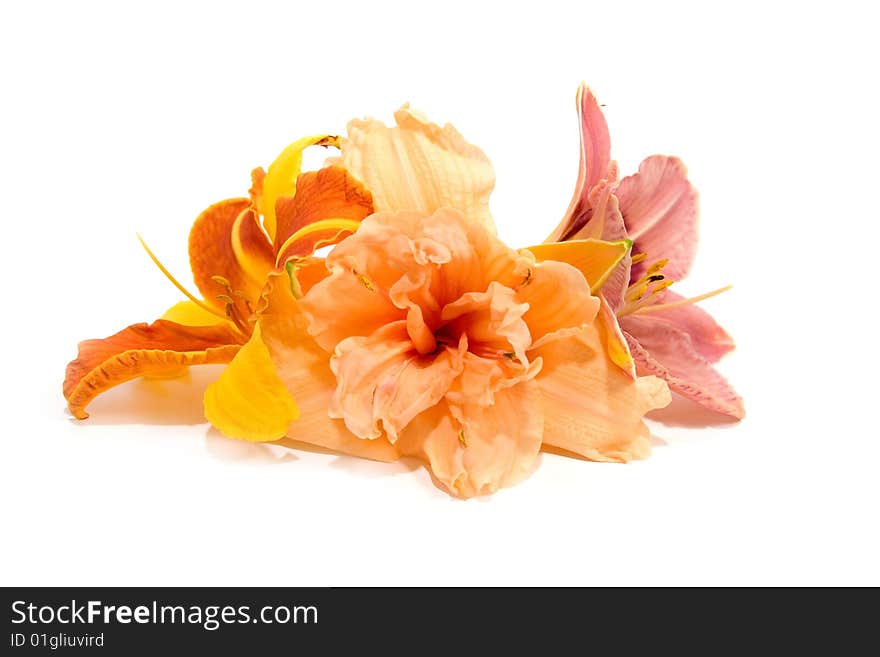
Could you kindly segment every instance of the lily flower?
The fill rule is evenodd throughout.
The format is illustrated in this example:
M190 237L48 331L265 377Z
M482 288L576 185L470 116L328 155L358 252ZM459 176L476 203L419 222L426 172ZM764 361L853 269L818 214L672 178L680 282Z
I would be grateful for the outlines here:
M68 365L63 388L70 412L79 419L87 418L86 406L100 393L127 380L143 376L166 376L179 374L191 365L230 362L253 333L254 313L268 275L274 270L294 264L304 277L315 267L324 268L319 259L310 257L318 247L330 244L355 231L359 222L373 211L371 196L358 181L337 165L300 175L303 149L311 145L336 146L339 138L325 134L301 139L285 149L267 170L255 169L249 197L227 199L209 207L196 220L189 235L189 256L195 283L203 298L196 297L177 282L144 244L146 251L165 275L189 300L175 305L153 324L134 324L107 338L80 342L78 357Z
M546 241L553 243L590 238L633 241L632 254L627 254L601 291L617 316L622 333L635 360L638 373L658 375L675 392L711 410L739 419L745 415L743 400L713 365L735 347L733 340L708 313L693 304L722 292L728 287L687 299L668 289L673 282L682 280L688 274L695 256L697 242L698 206L697 192L687 178L686 168L678 158L659 155L648 156L640 165L638 173L618 180L617 164L610 159L610 139L606 121L592 92L582 83L577 95L581 147L578 179L572 201L563 219Z
M226 436L255 441L304 441L337 451L383 461L412 455L425 461L437 481L452 494L465 497L493 492L530 474L542 446L596 460L623 461L646 456L651 446L643 415L670 402L668 386L655 376L637 377L625 358L626 347L609 306L596 294L629 250L631 242L591 239L515 251L497 239L487 203L495 178L487 157L448 125L442 129L405 107L396 114L397 126L389 128L376 121L352 121L339 163L371 190L376 213L363 220L355 233L336 245L320 268L278 267L269 275L257 313L256 331L205 395L205 416Z

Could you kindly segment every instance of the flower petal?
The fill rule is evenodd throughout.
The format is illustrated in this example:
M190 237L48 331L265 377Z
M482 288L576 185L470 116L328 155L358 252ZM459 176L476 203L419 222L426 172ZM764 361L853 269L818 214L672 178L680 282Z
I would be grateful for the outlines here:
M527 284L520 286L517 290L515 298L518 303L527 303L529 307L522 317L529 329L532 342L528 349L533 349L550 340L578 330L593 320L599 308L599 299L591 295L589 284L580 271L567 263L549 260L536 264Z
M611 242L595 239L586 239L561 242L550 242L528 247L538 261L552 260L567 263L580 271L589 284L591 292L597 293L630 250L631 244L628 240L622 240Z
M350 431L361 438L374 439L381 437L384 431L391 443L396 441L398 435L415 416L438 403L443 397L463 367L461 355L457 349L445 348L436 354L423 355L418 352L409 337L405 321L399 321L383 327L368 337L350 337L338 344L330 365L338 384L329 409L330 416L343 419Z
M651 320L661 321L671 324L688 335L695 350L704 358L713 364L736 347L732 337L714 320L710 314L697 305L693 304L686 304L681 306L667 308L650 313ZM670 304L682 301L686 298L670 289L665 291L660 303L665 304Z
M190 262L196 284L208 304L223 310L225 304L216 296L229 293L226 286L213 279L218 276L227 281L231 289L242 293L251 301L258 299L265 277L274 265L274 255L271 245L259 225L249 199L240 198L222 201L208 208L196 220L189 235L189 250ZM244 317L249 315L242 303Z
M341 142L342 157L338 160L372 192L375 209L381 211L416 210L428 214L443 207L452 207L462 212L469 219L480 223L494 233L494 226L487 203L495 182L494 170L488 159L480 149L470 144L449 124L442 128L430 122L419 113L405 105L394 114L398 126L390 128L373 119L351 121L348 126L348 138Z
M525 381L513 387L496 392L494 406L437 404L414 419L403 433L399 443L405 454L419 457L426 462L436 480L453 494L462 497L490 494L502 487L512 485L525 478L531 471L540 448L543 429L543 416L540 391L535 381Z
M592 216L594 207L591 203L589 197L591 190L604 178L616 179L616 169L610 166L610 138L606 121L597 101L591 90L582 82L577 91L576 104L578 113L580 144L580 159L578 176L572 200L564 217L547 241L555 242L570 239Z
M202 326L225 325L230 327L234 327L233 323L229 321L220 319L214 314L207 311L202 307L191 301L181 301L164 312L160 319L166 320L187 326Z
M542 372L537 379L543 394L545 413L544 443L598 461L626 461L647 456L650 452L649 431L642 421L645 412L668 405L670 397L666 384L655 377L644 377L634 380L612 361L605 350L609 332L602 322L595 322L577 334L545 345L535 352L545 360Z
M338 146L338 137L324 134L304 137L287 146L272 163L264 177L255 172L252 176L254 184L250 195L259 201L257 209L263 218L263 227L270 239L274 241L276 232L276 201L283 197L291 197L295 195L302 164L303 151L310 146Z
M342 167L330 166L317 171L302 173L297 180L295 196L289 197L281 197L276 202L276 217L277 225L274 243L277 252L290 236L312 223L324 219L347 219L359 221L373 212L372 195Z
M623 179L616 191L629 237L634 241L634 253L648 253L650 259L667 258L669 262L664 269L664 274L674 280L680 280L689 272L695 256L698 233L698 196L695 189L688 180L686 167L678 158L656 155L647 158L640 164L638 173Z
M288 426L286 434L292 439L350 455L382 461L396 460L400 455L385 437L369 440L357 437L348 430L342 420L329 418L328 411L337 383L329 365L330 356L312 338L306 331L307 322L293 296L285 276L273 273L269 278L264 306L259 320L261 335L275 365L276 373L298 405L301 416Z
M107 338L81 341L77 359L68 364L63 389L71 414L80 419L87 418L86 407L97 395L123 382L145 375L157 376L176 375L182 366L229 362L239 350L244 338L229 326L187 326L160 319L149 325L143 323L132 325Z
M621 325L640 373L653 374L667 381L671 389L682 396L692 400L713 411L739 419L743 418L745 414L743 401L726 379L713 368L711 363L700 355L689 334L674 324L646 316L629 315L621 318Z

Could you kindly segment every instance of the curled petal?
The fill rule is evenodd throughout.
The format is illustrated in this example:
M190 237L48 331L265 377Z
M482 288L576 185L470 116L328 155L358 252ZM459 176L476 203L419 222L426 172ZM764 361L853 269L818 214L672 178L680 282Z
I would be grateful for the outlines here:
M645 252L652 258L667 258L669 262L664 269L664 273L674 280L680 280L689 272L695 256L698 233L698 196L695 189L688 180L686 167L678 158L656 155L647 158L640 164L638 173L623 179L616 191L629 237L634 241L634 252Z
M688 333L671 323L656 321L651 318L632 315L621 318L621 325L640 373L653 374L665 380L673 391L713 411L739 419L744 418L745 412L743 400L724 377L716 371L710 362L700 355Z
M525 381L517 385L496 393L494 406L437 404L414 419L403 433L399 442L402 452L423 459L429 467L435 479L453 494L464 498L492 493L502 487L513 485L527 476L532 470L541 445L543 429L543 416L540 391L535 381Z
M596 322L575 335L552 342L535 351L544 359L544 368L537 379L543 394L545 410L545 425L544 444L599 461L626 461L647 456L650 452L649 432L642 419L646 412L666 406L670 400L668 388L663 381L654 377L644 377L634 380L610 359L606 350L608 332L602 322Z
M330 166L315 172L307 172L300 175L296 184L295 196L279 198L276 203L276 216L277 226L274 242L277 251L293 235L313 222L330 218L354 220L358 222L373 212L372 195L342 167ZM307 255L304 253L297 253L294 255Z
M80 343L78 357L67 366L63 390L70 412L79 419L89 417L84 408L99 394L123 382L145 375L160 377L178 374L183 366L229 362L235 356L244 340L242 335L227 325L205 326L187 326L160 319L149 325L144 323L132 325L105 339L86 340Z
M456 208L471 220L480 223L494 234L494 224L489 213L488 200L495 183L495 176L491 163L480 149L470 144L449 124L442 128L428 121L419 113L405 105L394 114L398 126L390 128L373 119L350 121L348 128L348 138L341 142L342 157L338 161L372 192L375 209L381 211L415 210L429 214L443 207Z
M208 208L196 220L189 235L189 256L195 282L208 304L218 308L225 308L225 303L217 299L218 295L228 295L230 290L241 293L250 301L258 299L265 277L275 264L274 255L271 245L259 225L249 200L241 198L223 201ZM250 314L242 304L242 315L246 317ZM228 287L217 280L223 280L229 283ZM237 303L244 301L237 298Z

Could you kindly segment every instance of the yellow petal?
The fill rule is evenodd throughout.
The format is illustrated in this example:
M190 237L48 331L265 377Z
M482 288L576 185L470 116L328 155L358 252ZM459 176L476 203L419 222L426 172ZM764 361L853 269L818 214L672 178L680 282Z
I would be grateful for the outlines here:
M227 325L234 328L234 325L230 322L219 319L216 314L209 312L192 301L182 301L167 309L160 319L172 321L185 326L200 326Z
M217 381L206 390L204 401L205 416L224 436L257 442L278 440L284 436L289 424L299 416L298 407L277 374L268 350L260 335L260 330L258 325L248 343L242 348Z
M626 240L611 242L595 239L585 239L560 242L551 242L528 247L538 261L553 260L567 263L580 270L590 285L592 294L597 293L617 266L629 251L632 245L632 241Z
M440 128L406 105L395 113L396 127L388 127L381 122L373 119L351 121L348 126L348 138L341 143L342 157L338 160L352 175L364 183L373 196L373 204L376 212L389 211L415 210L430 214L443 207L452 207L462 212L468 219L481 223L491 232L496 232L487 204L495 182L494 170L486 155L477 147L469 143L449 124Z
M315 135L302 138L286 147L270 166L262 182L262 191L259 197L260 206L258 209L263 216L263 226L270 238L274 241L276 229L276 218L275 203L279 197L295 195L296 180L300 173L302 164L302 155L305 148L315 145L334 146L338 145L338 138L330 135Z

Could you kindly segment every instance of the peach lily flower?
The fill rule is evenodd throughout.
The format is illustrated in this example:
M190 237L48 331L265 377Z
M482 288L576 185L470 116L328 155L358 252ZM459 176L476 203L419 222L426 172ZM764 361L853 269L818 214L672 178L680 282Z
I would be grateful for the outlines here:
M120 383L141 376L167 376L180 374L190 365L230 362L253 333L254 311L269 273L294 262L304 275L321 262L309 257L317 247L335 242L356 230L358 222L373 211L371 195L342 168L333 166L300 175L303 150L310 145L336 146L339 139L328 134L300 139L283 151L266 172L256 168L249 198L232 198L210 206L196 220L189 236L189 253L194 280L203 298L192 295L171 276L147 248L147 252L189 301L178 303L152 324L134 324L107 338L80 342L78 357L68 365L63 388L70 412L79 419L88 417L86 406L100 393Z
M632 239L634 247L610 277L602 292L615 312L640 374L654 374L666 380L673 391L714 411L739 419L744 416L743 400L726 380L712 365L734 348L734 341L706 312L692 304L729 289L724 288L686 300L668 287L686 276L694 260L697 242L698 204L697 193L687 178L686 168L678 158L659 155L650 156L640 164L638 173L618 180L617 164L610 159L610 139L606 121L592 92L582 83L577 96L581 146L579 175L574 195L564 218L548 238L548 242L596 238L609 240Z
M487 158L449 126L441 129L405 107L396 114L398 126L389 128L376 121L352 121L340 162L372 191L376 213L363 220L356 233L337 244L326 259L324 272L290 267L270 273L252 337L206 394L205 408L208 419L227 436L260 441L295 440L386 462L408 455L424 460L437 482L453 494L464 497L489 493L527 477L542 446L562 450L595 460L624 461L645 456L651 447L642 415L669 402L668 387L656 376L636 377L621 353L626 351L610 309L594 294L629 250L630 242L589 240L516 251L498 241L486 203L495 178Z

